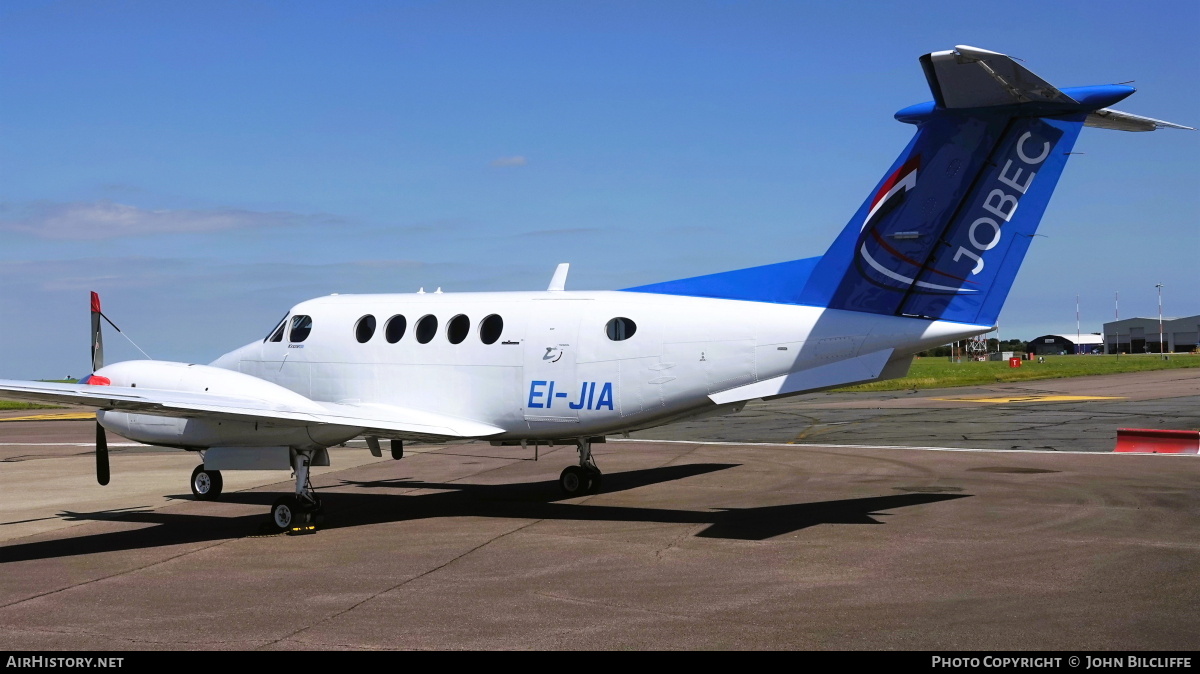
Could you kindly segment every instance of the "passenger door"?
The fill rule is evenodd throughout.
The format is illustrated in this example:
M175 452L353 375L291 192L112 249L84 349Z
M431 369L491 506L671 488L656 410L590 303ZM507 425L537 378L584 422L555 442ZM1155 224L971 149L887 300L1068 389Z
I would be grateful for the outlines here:
M531 422L547 422L578 423L578 410L569 405L579 397L576 365L578 346L578 334L582 302L569 300L538 300L526 330L524 366L524 418Z

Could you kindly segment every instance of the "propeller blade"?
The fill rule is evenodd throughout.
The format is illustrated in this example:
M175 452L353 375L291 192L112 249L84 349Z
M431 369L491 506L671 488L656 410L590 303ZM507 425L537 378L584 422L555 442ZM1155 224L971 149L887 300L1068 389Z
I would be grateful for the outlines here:
M103 486L108 484L110 480L109 458L105 430L98 422L96 425L96 471L98 483Z
M103 344L101 330L101 318L102 316L99 296L94 290L91 294L91 349L92 373L104 366Z

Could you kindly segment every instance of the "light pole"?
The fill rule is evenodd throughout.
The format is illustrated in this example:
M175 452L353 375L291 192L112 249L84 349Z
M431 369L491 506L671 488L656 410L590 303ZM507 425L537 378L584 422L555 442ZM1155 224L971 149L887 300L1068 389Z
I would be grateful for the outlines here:
M1081 333L1079 329L1079 295L1075 295L1075 355L1077 356L1081 353L1079 341Z
M1158 293L1158 310L1159 326L1160 348L1160 357L1165 359L1165 344L1163 340L1163 325L1162 302L1162 292L1163 284L1160 283L1156 285Z

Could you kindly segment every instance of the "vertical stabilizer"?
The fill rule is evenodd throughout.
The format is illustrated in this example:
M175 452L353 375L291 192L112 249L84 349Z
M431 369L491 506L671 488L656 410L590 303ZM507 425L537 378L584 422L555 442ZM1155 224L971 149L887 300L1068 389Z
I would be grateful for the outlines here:
M1189 127L1117 111L1108 107L1135 92L1122 84L1058 89L1004 54L961 45L953 49L920 57L934 100L900 110L895 118L917 126L916 134L823 256L635 287L629 291L805 305L869 313L936 319L976 325L994 325L1082 126L1134 131Z
M1083 114L1060 120L980 112L969 114L933 112L923 121L914 139L816 267L801 298L802 303L880 314L917 316L977 324L994 323L1083 123Z
M1090 113L1132 93L1132 88L1116 85L1060 91L1003 54L967 47L921 57L935 101L901 110L895 117L918 127L916 135L815 268L801 295L801 303L869 313L919 317L975 324L994 324L1079 132Z

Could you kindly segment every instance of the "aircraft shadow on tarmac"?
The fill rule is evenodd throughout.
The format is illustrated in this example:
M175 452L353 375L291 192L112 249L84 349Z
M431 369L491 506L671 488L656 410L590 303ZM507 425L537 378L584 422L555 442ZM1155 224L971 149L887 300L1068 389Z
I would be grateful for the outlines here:
M463 483L438 483L404 479L359 482L343 480L338 486L321 491L326 515L319 529L337 529L411 520L451 517L489 517L517 519L628 522L710 525L695 535L702 537L741 540L765 540L821 524L881 524L874 516L888 510L962 498L968 495L916 493L785 505L704 511L596 505L586 502L564 502L556 481L491 485ZM0 547L0 563L64 557L241 538L261 533L266 520L264 513L235 517L215 516L147 510L116 509L89 513L67 511L60 516L70 521L103 521L157 525ZM693 464L605 474L603 493L612 493L733 468L737 464ZM268 505L278 497L278 493L249 491L222 495L222 502ZM429 493L409 494L395 493L416 490L433 490Z

